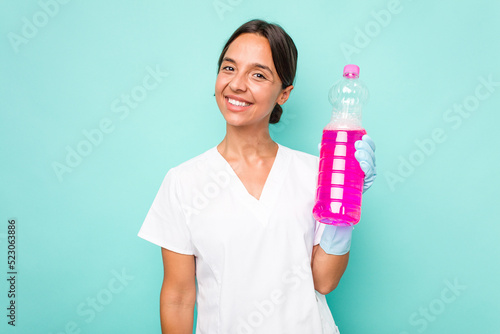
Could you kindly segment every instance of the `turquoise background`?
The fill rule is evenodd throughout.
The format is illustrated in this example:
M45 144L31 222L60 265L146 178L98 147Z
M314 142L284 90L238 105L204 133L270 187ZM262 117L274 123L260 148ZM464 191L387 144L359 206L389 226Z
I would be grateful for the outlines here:
M261 18L281 24L293 38L300 53L295 87L280 123L270 128L273 138L283 145L317 155L322 128L329 120L328 90L348 62L360 65L362 78L372 94L364 113L364 125L377 145L377 181L364 197L362 220L354 232L349 266L338 288L327 297L341 334L378 333L499 333L500 320L498 195L494 192L500 185L497 128L500 122L499 1L287 1L242 0L200 1L73 1L55 6L53 0L35 1L1 1L0 6L0 190L1 333L160 333L158 301L163 272L159 248L137 237L137 233L167 170L221 142L226 127L213 97L217 59L225 41L237 27L251 18ZM7 326L7 220L17 219L17 327ZM66 164L67 147L75 150L86 138L83 132L98 128L101 122L108 122L103 138L87 149L88 155L58 178L53 163ZM139 89L151 68L166 73L150 91ZM120 97L133 91L141 101L127 112ZM21 41L25 19L38 24L37 32L24 28L29 37ZM105 302L92 318L89 303L96 297ZM464 104L471 110L465 117L449 109ZM434 128L440 134L438 143L429 144ZM51 15L40 13L45 2ZM484 86L489 77L497 85ZM458 290L449 290L449 285L459 285Z

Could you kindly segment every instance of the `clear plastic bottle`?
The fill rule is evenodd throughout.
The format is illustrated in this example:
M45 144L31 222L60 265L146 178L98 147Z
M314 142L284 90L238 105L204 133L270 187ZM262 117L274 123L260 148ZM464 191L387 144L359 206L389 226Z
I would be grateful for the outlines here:
M316 202L313 210L313 214L316 220L322 223L340 226L352 226L359 222L361 214L361 204L364 174L354 156L355 150L354 143L362 138L366 131L361 125L363 103L367 102L369 94L367 88L359 78L359 67L353 64L344 66L343 78L333 85L329 93L329 99L333 106L333 110L331 120L324 129L321 145Z

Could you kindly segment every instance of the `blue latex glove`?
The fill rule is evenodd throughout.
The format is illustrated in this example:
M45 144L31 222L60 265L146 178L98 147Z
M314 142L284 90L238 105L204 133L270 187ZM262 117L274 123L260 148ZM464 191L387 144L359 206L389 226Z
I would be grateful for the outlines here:
M343 255L347 253L350 249L351 241L353 226L343 226L325 225L325 226L320 242L320 246L327 254L336 255Z
M355 142L356 151L354 156L358 161L362 170L365 174L363 189L363 193L370 188L374 181L376 177L375 155L374 153L376 148L373 140L369 136L365 134L362 139Z

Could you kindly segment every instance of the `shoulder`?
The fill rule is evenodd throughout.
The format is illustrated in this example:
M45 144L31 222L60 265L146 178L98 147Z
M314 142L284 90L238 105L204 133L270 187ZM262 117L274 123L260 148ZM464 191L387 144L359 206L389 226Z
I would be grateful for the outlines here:
M167 174L169 174L176 179L187 180L194 178L199 175L204 171L206 171L208 167L212 165L215 159L215 153L216 147L212 147L204 152L170 169Z
M220 163L217 158L215 147L197 156L194 157L176 166L169 169L163 179L159 191L164 197L177 202L181 207L185 207L193 202L193 200L200 191L205 191L207 187L213 187L214 178L220 182L221 178L225 183L228 178L225 174L222 177L214 172L214 166Z
M290 191L294 193L294 194L301 193L308 198L314 198L316 189L319 164L319 158L316 156L311 154L286 147L281 146L282 152L287 156L285 160L287 164L286 168L289 187L295 189Z
M295 166L302 167L309 169L313 169L316 174L319 162L319 158L317 156L304 152L300 151L281 145L280 147L286 155L290 156L290 160L291 165Z

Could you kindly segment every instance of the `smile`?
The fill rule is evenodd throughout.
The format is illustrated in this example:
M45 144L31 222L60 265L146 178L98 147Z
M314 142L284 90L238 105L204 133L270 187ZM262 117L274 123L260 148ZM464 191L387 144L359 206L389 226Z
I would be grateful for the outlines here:
M246 103L246 102L239 101L229 98L228 97L228 102L233 105L238 106L244 107L252 105L250 103Z

